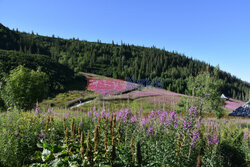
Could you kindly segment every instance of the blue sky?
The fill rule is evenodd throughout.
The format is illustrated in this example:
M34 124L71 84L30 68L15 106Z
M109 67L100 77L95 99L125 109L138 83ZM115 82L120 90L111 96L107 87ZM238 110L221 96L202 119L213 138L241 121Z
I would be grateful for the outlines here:
M102 42L109 43L113 40L117 43L123 42L136 45L153 46L171 51L176 51L189 57L203 61L213 65L219 65L222 70L229 72L241 79L250 82L250 0L148 0L66 0L43 0L39 1L29 0L0 0L0 22L6 26L28 32L33 31L38 34L51 36L53 34L65 38L70 38L75 37L83 40L94 41L101 40Z

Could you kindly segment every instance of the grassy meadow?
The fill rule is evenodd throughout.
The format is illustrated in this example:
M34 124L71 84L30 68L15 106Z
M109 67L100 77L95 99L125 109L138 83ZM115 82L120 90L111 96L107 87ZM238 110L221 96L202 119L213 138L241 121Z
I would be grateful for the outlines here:
M203 166L247 166L250 156L248 131L249 119L226 119L204 118L200 121L196 107L191 107L180 115L173 111L158 109L149 112L145 112L143 108L148 106L143 104L140 109L136 108L132 109L121 108L117 110L106 105L97 107L93 107L87 112L80 110L57 109L55 108L44 109L38 107L34 110L27 112L15 109L0 114L0 166L90 166L195 166L200 163Z

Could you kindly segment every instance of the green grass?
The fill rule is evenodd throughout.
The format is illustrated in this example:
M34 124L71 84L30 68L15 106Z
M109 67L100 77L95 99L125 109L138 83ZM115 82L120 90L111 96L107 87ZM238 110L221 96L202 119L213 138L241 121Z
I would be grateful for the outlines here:
M43 101L40 105L40 106L44 108L53 107L62 107L66 108L70 107L75 104L80 103L80 99L82 103L83 102L86 101L90 99L95 99L93 98L97 97L97 94L89 90L84 90L86 91L70 91L63 93L59 93L56 97L49 99Z
M60 93L55 96L56 97L51 97L47 99L42 101L39 105L43 108L53 107L68 108L78 103L90 100L95 98L99 95L98 94L90 90L86 90L87 82L86 78L84 73L78 73L76 77L70 83L66 84L65 88L65 92Z
M95 106L97 110L100 110L104 108L108 109L112 111L116 110L115 111L123 109L131 109L133 113L138 112L139 112L141 107L143 109L143 113L148 113L152 111L153 110L160 110L158 109L170 111L172 110L172 107L168 104L158 104L150 102L147 102L140 99L135 99L137 100L110 100L106 101L99 100L95 100L92 102L79 107L79 110L87 111L92 110L93 107Z

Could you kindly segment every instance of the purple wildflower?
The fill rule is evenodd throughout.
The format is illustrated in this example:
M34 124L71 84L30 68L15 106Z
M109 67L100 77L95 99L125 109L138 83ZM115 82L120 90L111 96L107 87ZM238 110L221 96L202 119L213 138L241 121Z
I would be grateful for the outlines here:
M166 119L167 115L167 112L162 112L158 115L160 115L160 119L159 117L161 123L164 123Z
M216 135L212 135L214 136L210 136L208 141L208 145L213 144L219 144L219 140Z
M196 125L197 129L200 129L200 123L199 123L197 124Z
M15 135L18 135L18 131L16 129L14 132Z
M81 122L79 122L79 127L81 127L83 123Z
M192 145L193 149L196 144L199 137L199 132L197 131L198 132L193 132L192 144L193 143Z
M38 135L40 138L44 138L45 136L46 135L42 133Z
M100 114L101 114L100 117L103 118L104 117L106 113L105 109L103 109Z
M149 136L154 135L154 128L153 127L149 127L147 131L147 133Z
M147 122L145 118L144 118L140 120L140 124L141 126L145 126Z
M165 125L169 125L171 123L168 121L164 121L163 125L164 124Z
M169 120L176 122L176 113L174 112L170 112L169 116Z
M40 113L40 108L38 107L36 107L35 115L36 113L36 115Z
M88 113L89 118L91 115L92 117L92 113L91 109Z
M69 115L68 113L65 113L64 116L65 119L67 119Z
M248 131L245 131L244 134L244 138L247 139L248 139Z
M185 120L182 122L184 123L183 128L185 129L187 126L187 121Z
M187 123L189 130L191 127L191 121L187 121L189 122Z
M137 115L135 114L131 119L130 121L133 123L137 121Z
M196 106L190 106L189 111L189 117L191 120L191 117L196 117L196 113L197 109Z
M52 109L50 108L48 108L48 114L52 113Z
M105 113L105 118L109 119L110 117L110 113L108 112Z
M100 115L100 113L96 111L95 111L91 114L93 114L93 116L92 120L94 121L98 119Z

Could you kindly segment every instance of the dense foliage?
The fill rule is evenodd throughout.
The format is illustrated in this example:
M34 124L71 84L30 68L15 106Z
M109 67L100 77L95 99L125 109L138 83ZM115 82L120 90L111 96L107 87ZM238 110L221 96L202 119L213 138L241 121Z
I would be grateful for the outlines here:
M127 79L127 77L133 77L138 79L143 78L153 79L160 78L164 78L164 88L181 93L185 93L189 76L194 76L198 75L200 71L205 71L208 64L184 56L174 52L168 52L163 49L158 49L154 47L149 48L125 44L121 43L121 45L115 44L106 44L99 42L92 42L82 41L73 38L68 40L60 38L35 35L36 34L21 33L17 30L10 30L2 25L0 25L0 49L9 50L14 50L26 53L49 55L54 60L68 66L73 70L78 71L90 72L122 79ZM242 81L226 72L220 71L218 72L219 78L224 82L222 92L227 96L243 100L249 100L250 84ZM209 66L210 70L212 72L214 67Z
M217 76L219 68L215 68L213 74L214 72L213 77L208 71L201 73L195 77L190 77L187 85L188 87L188 91L194 96L198 98L193 98L192 101L197 101L195 105L199 108L200 114L200 116L202 112L206 112L215 113L218 119L219 118L223 116L223 111L222 106L224 106L224 100L220 98L221 92L220 94L220 89L221 89L223 85L221 84L223 83Z
M20 66L15 69L10 71L10 72L9 76L5 79L5 83L0 93L1 97L5 103L6 106L9 107L15 106L19 108L20 109L31 109L37 101L40 101L47 97L49 89L48 82L49 79L47 74L43 72L39 69L37 71L31 70L22 66Z
M49 96L53 96L55 94L64 90L69 86L69 81L73 86L76 76L73 71L66 66L59 63L53 60L49 57L44 55L33 54L20 52L18 51L14 51L0 50L0 111L4 110L8 106L10 106L10 100L12 105L14 104L13 100L19 100L13 91L15 90L19 91L18 97L24 100L20 100L27 104L32 104L27 101L41 100ZM19 81L15 81L16 76L12 76L13 79L9 76L12 70L17 70L18 66L22 66L31 70L37 71L39 68L39 71L44 73L49 77L46 80L46 88L48 85L48 90L44 92L45 84L38 84L39 81L43 82L41 77L36 78L34 81L28 79L23 74ZM86 83L85 78L81 80L83 85ZM39 90L43 90L43 94L38 94ZM14 82L18 82L18 86L15 86ZM30 96L31 94L37 94L36 96ZM19 94L21 90L23 90L23 93ZM10 81L10 80L14 81L11 84ZM42 87L37 87L40 85ZM9 83L5 82L9 81ZM32 92L25 92L30 91ZM30 100L26 99L29 98Z
M75 112L64 110L53 110L49 109L48 112L41 112L39 108L31 112L21 112L16 110L2 114L0 118L0 166L7 167L27 165L36 166L144 166L196 166L198 162L203 166L230 166L234 167L239 166L245 166L249 163L248 132L247 126L248 120L231 120L221 120L207 119L200 123L197 117L197 111L195 107L190 107L184 116L177 115L175 112L159 111L153 111L147 115L143 115L142 110L132 114L130 109L124 109L112 113L107 110L98 111L94 108L89 113Z
M12 51L0 50L0 79L4 77L4 75L9 75L10 71L16 68L20 65L33 70L38 70L36 69L41 68L41 71L45 73L49 76L49 80L48 82L50 90L50 91L54 92L59 91L64 89L66 83L70 81L74 78L74 72L67 67L53 60L49 57L48 56L35 54L25 53L17 51Z

